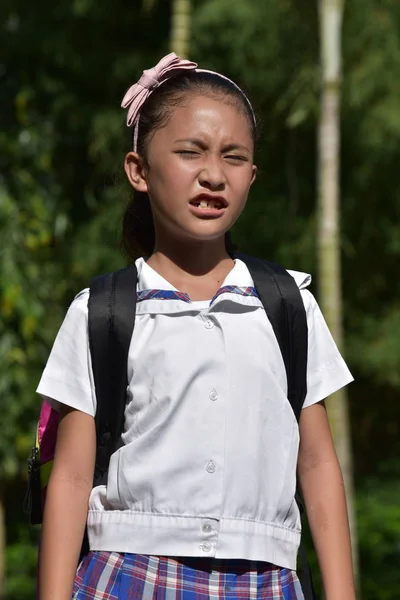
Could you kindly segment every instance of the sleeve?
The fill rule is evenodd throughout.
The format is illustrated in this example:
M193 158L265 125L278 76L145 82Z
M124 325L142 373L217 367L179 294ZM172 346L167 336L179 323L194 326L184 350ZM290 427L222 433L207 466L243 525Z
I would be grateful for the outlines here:
M96 409L96 400L91 362L88 333L88 306L89 290L87 289L76 296L69 309L58 333L40 381L36 391L58 411L60 403L94 416Z
M307 377L307 394L303 406L305 408L319 402L351 382L353 378L333 339L320 309L314 297L308 290L302 289L301 291L306 311L308 327L308 354Z

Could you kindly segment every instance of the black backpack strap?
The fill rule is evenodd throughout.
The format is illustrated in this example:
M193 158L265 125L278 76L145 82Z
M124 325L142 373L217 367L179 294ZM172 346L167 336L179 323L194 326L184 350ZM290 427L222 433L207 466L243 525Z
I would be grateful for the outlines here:
M97 405L95 418L97 443L94 482L100 484L107 473L111 455L115 450L123 430L126 399L127 379L127 359L135 321L137 272L135 265L115 272L97 277L92 280L88 306L89 340Z
M267 261L241 254L234 255L244 262L248 268L263 306L270 321L281 351L287 376L288 398L297 420L299 420L307 389L308 330L305 309L298 286L292 276L281 266Z
M288 393L288 398L298 422L307 392L308 329L305 309L298 286L292 276L281 266L267 261L235 252L235 257L243 261L248 268L261 301L271 324L280 348L286 370ZM301 543L299 550L301 561L300 579L305 600L316 600L310 568L303 545ZM301 514L305 511L298 491L295 497Z

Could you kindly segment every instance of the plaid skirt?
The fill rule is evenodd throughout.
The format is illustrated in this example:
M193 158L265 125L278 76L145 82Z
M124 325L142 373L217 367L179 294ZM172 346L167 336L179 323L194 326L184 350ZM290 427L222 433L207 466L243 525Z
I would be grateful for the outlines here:
M295 571L277 567L264 562L254 562L245 560L162 557L132 554L123 554L112 552L89 552L80 565L75 579L72 600L232 600L236 599L257 600L305 600Z

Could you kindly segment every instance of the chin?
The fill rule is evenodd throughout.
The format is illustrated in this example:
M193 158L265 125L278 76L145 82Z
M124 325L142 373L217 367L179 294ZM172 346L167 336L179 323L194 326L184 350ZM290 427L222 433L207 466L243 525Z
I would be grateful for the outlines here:
M224 228L218 227L220 228L214 228L208 231L195 229L197 230L190 229L192 230L186 232L187 237L194 241L199 242L211 242L216 241L224 237L229 228L223 227Z
M224 235L233 226L234 221L223 217L218 219L203 219L205 220L190 223L187 227L182 227L191 235L199 239L205 240L210 240L217 239Z
M194 222L181 221L177 219L169 223L169 227L157 228L161 238L167 235L167 237L172 237L184 244L215 242L223 238L233 224L230 218L228 224L226 219L221 218ZM164 229L165 234L160 233Z

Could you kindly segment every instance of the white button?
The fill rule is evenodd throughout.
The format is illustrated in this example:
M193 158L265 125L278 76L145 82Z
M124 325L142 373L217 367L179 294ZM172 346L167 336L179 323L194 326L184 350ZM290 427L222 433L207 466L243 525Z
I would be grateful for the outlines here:
M209 473L214 473L216 469L215 463L211 460L207 463L206 470Z
M219 396L216 390L214 389L210 392L209 397L212 401L214 401L218 400Z
M202 532L205 533L209 533L213 532L213 530L212 526L208 523L207 523L202 526Z
M210 329L214 327L214 323L210 320L208 318L205 322L205 327L208 329Z
M204 552L210 552L212 548L212 544L208 542L204 542L200 547Z

